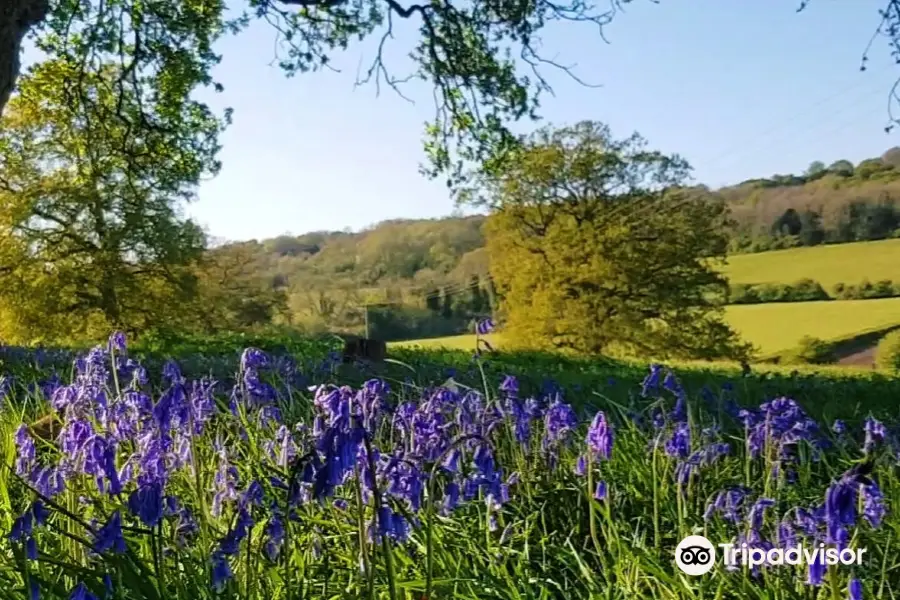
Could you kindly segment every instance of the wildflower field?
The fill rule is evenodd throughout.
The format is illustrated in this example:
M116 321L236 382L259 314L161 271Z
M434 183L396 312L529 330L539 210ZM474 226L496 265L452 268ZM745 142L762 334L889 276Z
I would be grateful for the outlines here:
M698 368L682 370L526 354L472 355L460 352L398 349L382 368L342 364L329 340L255 343L250 348L213 344L130 351L122 334L113 334L108 343L85 352L0 348L3 468L0 472L0 522L6 533L0 545L0 595L11 598L144 599L247 598L284 599L355 598L421 599L678 598L840 599L893 598L900 590L898 544L897 411L900 383L877 374L750 374ZM867 549L863 565L716 567L706 575L692 578L675 568L674 548L688 534L704 535L715 543L741 541L765 548L788 547L798 543ZM49 411L59 418L54 427L28 427Z

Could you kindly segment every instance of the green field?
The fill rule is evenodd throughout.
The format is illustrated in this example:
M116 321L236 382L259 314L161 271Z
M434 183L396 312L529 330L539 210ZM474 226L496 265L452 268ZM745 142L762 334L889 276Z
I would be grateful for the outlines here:
M727 319L741 334L744 338L757 346L762 356L775 354L794 347L803 336L811 336L826 340L842 339L862 332L889 327L900 323L900 297L886 299L766 304L731 306L726 308ZM458 349L474 349L474 334L440 338L395 343L391 345L400 346L444 347ZM496 335L487 337L491 344L502 344L502 339Z
M724 269L731 283L757 284L762 283L792 283L804 277L818 281L828 291L837 283L855 284L867 279L873 282L886 279L900 281L900 239L799 248L754 254L734 255Z

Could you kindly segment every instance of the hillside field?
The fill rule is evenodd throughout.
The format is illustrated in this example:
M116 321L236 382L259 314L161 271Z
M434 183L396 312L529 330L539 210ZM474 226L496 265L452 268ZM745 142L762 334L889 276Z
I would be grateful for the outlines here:
M864 332L888 327L900 323L900 298L886 298L888 299L782 303L730 306L726 308L727 319L745 339L757 346L761 356L776 354L795 347L803 336L811 336L826 340L836 340ZM474 334L395 343L391 346L444 347L458 349L474 349ZM486 337L493 346L502 345L502 338L499 334Z
M803 278L809 278L817 281L829 292L836 283L857 284L864 279L874 282L887 279L900 282L900 239L886 240L796 248L752 254L741 254L730 257L724 271L731 283L753 284L768 283L792 283Z

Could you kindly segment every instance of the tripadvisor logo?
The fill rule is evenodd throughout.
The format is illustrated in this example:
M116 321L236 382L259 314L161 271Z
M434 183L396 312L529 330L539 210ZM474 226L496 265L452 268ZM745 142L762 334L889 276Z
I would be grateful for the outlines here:
M715 549L712 543L705 536L694 535L685 538L677 545L675 552L675 560L678 567L685 573L689 575L696 576L702 575L708 572L713 568L715 561Z
M742 544L725 543L718 545L722 552L722 558L725 565L731 567L739 565L754 567L764 565L770 566L793 565L861 565L866 549L860 549L828 547L821 543L811 548L797 545L786 548L760 548ZM714 545L704 536L692 535L682 540L675 549L675 561L680 570L686 574L694 576L702 575L712 570L715 563L716 553Z

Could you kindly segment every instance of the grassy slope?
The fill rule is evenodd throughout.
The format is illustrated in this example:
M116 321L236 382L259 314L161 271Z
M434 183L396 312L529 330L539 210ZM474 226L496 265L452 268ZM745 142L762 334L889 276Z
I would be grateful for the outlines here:
M827 340L839 339L869 330L900 324L900 298L889 299L770 304L731 306L726 309L727 319L746 339L758 346L762 355L774 354L794 347L803 336L808 335ZM463 335L442 338L396 343L396 345L417 345L425 347L443 347L461 349L474 349L474 335ZM497 336L490 336L489 343L503 343Z
M900 239L801 248L735 256L731 257L725 271L732 283L791 283L802 278L810 278L817 281L830 291L835 283L855 284L866 278L873 282L884 279L890 279L900 283Z

